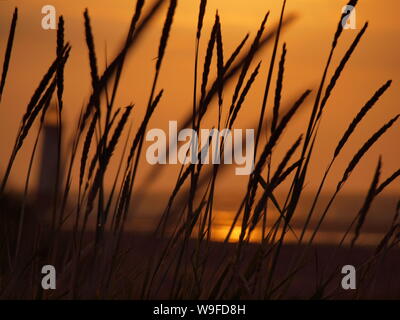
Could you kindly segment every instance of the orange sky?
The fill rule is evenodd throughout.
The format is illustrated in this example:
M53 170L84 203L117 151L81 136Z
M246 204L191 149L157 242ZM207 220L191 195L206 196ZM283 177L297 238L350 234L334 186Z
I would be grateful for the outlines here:
M38 82L55 56L55 31L46 31L41 28L41 7L50 3L55 6L58 14L63 14L66 21L66 39L72 43L72 54L66 70L65 116L69 134L76 127L73 121L90 94L90 81L82 15L84 8L88 6L92 21L100 69L104 69L106 49L109 61L113 57L125 36L133 10L133 2L128 0L112 1L98 0L60 1L23 1L9 0L0 2L0 56L3 56L13 8L18 5L20 12L15 43L8 80L0 109L0 140L2 144L0 151L0 170L3 171L14 141L20 118ZM378 0L360 0L357 12L357 26L359 30L367 19L370 23L370 27L343 74L334 91L322 123L314 161L311 165L313 169L308 178L307 188L313 189L320 180L338 140L358 110L384 82L394 79L393 85L359 128L346 148L331 177L328 187L334 186L348 161L365 140L385 122L398 112L400 66L398 62L400 25L396 14L400 8L398 0L386 0L384 7ZM284 33L282 39L288 46L286 73L284 81L283 103L292 99L294 95L307 88L314 89L321 76L341 9L347 1L335 0L288 0L287 13L297 13L298 18ZM197 1L180 0L158 86L165 89L165 95L148 128L166 128L169 120L182 120L191 109L194 39L198 10ZM209 34L217 7L221 16L225 51L230 53L248 31L254 35L264 14L270 9L271 13L268 26L276 22L279 16L281 1L254 0L249 1L233 0L210 0L206 17L204 35ZM164 17L164 11L127 62L116 106L124 106L135 102L134 129L138 125L148 98L161 27ZM399 125L390 130L361 163L353 175L345 191L364 191L368 188L379 154L383 155L383 176L386 177L398 168L398 149ZM257 118L264 88L270 51L268 47L256 60L263 60L263 67L252 89L238 122L239 127L250 127ZM280 150L284 150L302 131L308 112L303 112L294 122L282 141ZM178 166L168 168L155 184L153 190L170 190L177 174ZM233 167L220 182L225 193L244 185L245 178L233 176ZM21 186L27 169L27 160L23 155L18 158L11 181L14 185ZM338 60L356 34L357 30L345 30L332 66L337 66ZM24 151L29 152L33 143L31 138L26 145ZM231 97L229 90L224 94L227 102ZM142 167L145 173L150 167L143 162ZM206 51L204 38L200 50ZM400 187L397 182L391 190Z

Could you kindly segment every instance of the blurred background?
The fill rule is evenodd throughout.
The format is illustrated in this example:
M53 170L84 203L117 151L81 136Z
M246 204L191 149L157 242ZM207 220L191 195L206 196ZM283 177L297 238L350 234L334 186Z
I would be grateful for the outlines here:
M0 109L0 175L4 172L21 118L37 84L55 57L56 30L42 30L42 6L51 4L65 18L66 40L72 44L71 55L66 67L64 102L64 147L68 149L81 108L87 101L91 92L90 73L84 35L83 10L88 7L94 34L99 67L101 71L118 51L125 38L136 1L123 0L115 1L98 0L62 1L26 1L8 0L0 2L0 54L4 55L11 17L15 6L19 7L19 18L8 80ZM400 26L397 15L400 5L397 0L364 0L359 2L356 13L357 30L345 29L331 67L336 67L347 48L367 20L370 24L368 30L344 71L327 106L316 145L315 154L306 184L305 195L298 219L310 206L307 194L315 192L332 157L332 152L349 123L374 92L388 80L393 79L392 86L358 128L335 165L323 193L332 192L352 156L375 131L398 112L400 65L398 61L400 47L399 40ZM285 28L281 41L287 43L287 55L282 104L288 104L307 88L316 90L324 68L334 32L346 0L288 0L286 13L295 15L295 20ZM198 12L198 1L180 1L178 7L157 89L165 89L164 96L147 129L158 128L167 130L169 120L177 120L180 124L191 112L196 23ZM320 241L331 241L354 216L348 216L360 207L371 182L378 157L382 154L383 164L382 176L386 178L399 167L399 126L395 125L362 160L338 199L320 237ZM225 53L230 54L248 32L254 36L266 12L271 11L265 32L277 23L280 15L281 1L263 0L209 0L200 50L202 61L217 8L221 19ZM134 133L143 117L151 87L160 31L164 20L165 9L128 58L122 77L116 104L119 108L135 103L132 127ZM135 217L140 223L131 223L132 228L151 229L154 224L151 218L162 212L180 169L179 165L163 166L161 173L150 181L146 178L153 168L141 157L137 188L140 192L140 209ZM229 166L218 181L216 202L216 230L225 233L234 211L245 193L247 177L234 176L235 166ZM256 126L261 105L272 46L266 46L254 61L263 61L260 73L250 92L236 124L236 128L252 128ZM399 183L395 182L375 204L366 227L365 244L380 238L380 233L392 218L398 198ZM35 134L31 134L16 161L8 188L20 192L24 185ZM274 167L287 149L305 128L310 109L310 102L292 123L279 145ZM35 162L31 188L43 186L46 179L40 171L52 165L45 162L51 153L46 153ZM210 129L216 122L217 108L215 103L206 120ZM230 104L231 91L228 87L224 94L225 108ZM110 176L118 170L115 161L110 169ZM280 190L282 199L287 191L284 185ZM116 152L117 158L122 152L122 142ZM113 180L109 179L106 189L111 187ZM325 194L320 206L327 204ZM45 148L45 138L41 144L42 153ZM270 98L269 112L274 100Z

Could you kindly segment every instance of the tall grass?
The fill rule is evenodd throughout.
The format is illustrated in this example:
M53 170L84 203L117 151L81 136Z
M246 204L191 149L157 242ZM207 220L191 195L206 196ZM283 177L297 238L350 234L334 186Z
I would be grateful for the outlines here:
M158 88L158 81L169 46L178 0L156 0L144 14L145 0L138 0L122 47L102 73L99 67L89 11L83 12L83 23L88 54L84 62L89 64L92 88L88 102L82 109L72 145L67 152L65 184L61 177L64 72L72 48L64 39L64 30L69 27L61 16L58 25L56 55L29 102L23 116L0 188L1 237L5 245L0 246L0 297L32 299L96 298L247 299L272 299L285 298L305 265L313 262L309 252L337 196L367 153L387 132L395 127L399 116L392 118L362 144L349 163L327 205L320 214L316 226L311 227L311 219L317 214L318 202L332 167L360 124L390 86L392 81L386 82L359 111L332 152L332 159L314 196L299 236L292 227L305 187L322 118L342 73L367 30L368 23L360 30L328 81L332 62L343 31L340 19L304 131L300 136L295 138L274 171L272 165L277 159L275 151L297 115L311 97L311 89L306 89L292 102L286 103L284 80L288 46L283 43L280 61L276 62L284 31L293 17L284 15L287 1L283 0L278 25L268 28L269 11L265 15L255 36L248 46L250 36L246 35L230 55L226 51L223 38L223 19L217 11L210 35L205 40L203 26L207 13L207 0L200 1L197 27L194 38L193 100L190 114L184 123L199 131L213 106L218 106L218 116L214 126L220 129L223 122L231 130L239 117L246 112L245 103L256 81L265 81L263 100L251 112L258 114L255 149L256 155L254 170L243 187L244 196L223 243L218 244L218 256L212 255L212 235L217 182L226 166L219 164L208 167L200 163L182 166L154 233L145 237L147 247L143 248L139 236L132 245L143 257L125 249L129 232L125 230L129 216L137 212L136 195L143 191L136 187L146 132L165 90ZM46 114L52 100L56 101L58 122L57 180L52 208L50 225L24 221L29 210L28 201L34 199L29 183L38 142ZM127 58L156 16L168 2L165 19L162 27L147 105L116 107L116 98ZM352 232L351 249L355 246L361 234L373 201L400 176L400 168L380 184L383 163L380 159L364 203L336 248L341 248L347 236ZM8 216L8 182L16 159L21 149L31 154L23 197L17 204L17 218ZM397 205L392 225L372 255L361 267L362 276L366 279L380 258L398 246L399 209ZM58 290L46 293L40 288L39 267L50 262L58 266ZM0 86L0 100L4 89L9 69L17 24L17 8L11 23ZM288 232L297 238L296 252L283 276L279 273ZM329 286L338 275L334 272L327 275L309 298L334 298L337 292ZM39 118L41 123L33 150L28 151L24 143ZM139 108L144 108L145 115L133 135L129 126L131 116ZM272 56L263 63L255 59L264 47L272 43ZM121 158L117 157L115 151L126 131L128 135ZM284 183L287 196L284 202L279 202L275 196ZM249 244L257 227L262 230L258 244ZM239 238L233 245L229 244L235 226L240 228ZM276 63L278 68L273 101L270 102ZM162 168L152 170L150 179L159 179ZM104 187L106 179L112 181L112 193L107 193ZM95 214L95 232L91 232L87 225ZM233 97L228 97L227 85L234 82ZM117 163L118 173L112 176L110 168L113 162ZM73 231L66 231L65 224L72 221ZM204 61L200 61L202 43L205 48ZM265 145L261 144L261 132L266 132ZM270 105L272 113L271 119L266 115ZM76 197L70 191L72 187L78 190ZM227 147L224 140L219 156ZM196 157L200 159L202 150L196 150ZM311 228L311 236L306 240L306 233ZM358 3L353 0L348 3L354 6ZM275 220L273 210L279 212Z

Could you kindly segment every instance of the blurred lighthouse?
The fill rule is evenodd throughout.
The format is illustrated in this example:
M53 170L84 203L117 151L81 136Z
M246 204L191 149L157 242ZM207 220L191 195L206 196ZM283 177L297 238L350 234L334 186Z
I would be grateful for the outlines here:
M40 202L39 205L45 208L51 206L57 189L59 190L56 185L57 181L57 175L58 167L57 169L59 136L57 118L57 109L55 105L49 106L49 108L45 116L42 132L42 147L39 171L39 178L37 188L37 197ZM58 184L61 185L63 168L62 163L60 166Z

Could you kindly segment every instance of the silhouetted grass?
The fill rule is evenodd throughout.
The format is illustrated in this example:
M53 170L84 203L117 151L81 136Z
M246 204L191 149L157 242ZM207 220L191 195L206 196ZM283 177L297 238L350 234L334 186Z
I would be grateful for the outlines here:
M165 92L156 87L169 46L178 0L156 0L144 14L145 0L137 0L123 45L102 73L98 65L89 10L83 12L84 30L88 56L85 61L90 67L91 90L88 102L83 107L67 157L65 185L61 183L61 173L57 172L53 208L42 208L44 216L51 209L51 228L45 223L27 224L28 202L35 199L29 187L35 155L47 112L53 100L57 103L58 156L57 167L61 168L63 94L65 83L64 69L72 49L65 39L67 25L61 15L58 25L55 59L46 72L26 107L0 188L1 237L6 245L0 245L1 270L0 298L42 298L61 299L110 298L233 299L275 299L284 298L306 264L315 262L308 254L337 196L368 152L398 120L398 115L385 124L363 143L348 164L331 197L314 226L309 226L328 175L357 128L391 85L391 81L386 82L366 103L351 122L332 152L332 158L316 191L299 235L292 226L293 217L298 214L312 160L316 154L314 149L322 117L336 85L367 29L368 23L357 34L328 81L332 61L343 31L342 16L332 41L330 51L304 130L287 149L274 170L275 151L298 113L304 108L312 90L304 90L295 101L289 99L283 94L287 48L283 43L276 79L274 101L270 104L269 99L280 40L292 17L285 17L286 0L284 0L277 26L267 28L269 13L265 15L252 42L247 46L249 35L245 36L229 56L226 51L222 30L223 20L217 12L209 37L205 42L204 61L200 60L207 1L200 1L197 25L194 35L193 103L183 125L198 130L204 125L203 120L213 106L218 106L218 116L213 126L220 130L222 116L228 129L234 129L236 121L243 113L257 113L254 169L243 188L244 196L227 233L225 242L221 243L216 256L212 256L215 198L225 165L216 164L207 168L201 162L182 165L154 233L146 236L146 247L135 237L133 246L142 256L138 259L135 252L125 250L128 217L138 212L139 197L149 185L148 179L158 179L162 168L154 168L141 189L136 187L143 146L148 126ZM144 108L145 114L134 133L128 124L134 111L133 104L125 108L114 107L126 61L140 38L145 36L150 24L167 2L166 15L161 31L147 105L134 107ZM6 215L6 191L15 159L39 118L40 126L33 149L30 153L24 192L13 219ZM400 176L398 169L380 184L382 162L380 158L372 182L363 204L335 249L341 249L352 229L355 233L349 245L352 250L362 233L373 201ZM371 256L359 268L362 279L368 283L374 266L391 250L398 246L400 205L398 204L390 227ZM40 289L37 271L43 261L60 264L58 288L53 294ZM311 298L334 298L336 293L331 285L338 273L338 266L328 275L329 264L316 276L318 283ZM0 101L5 87L13 46L18 12L16 8L11 23L0 85ZM288 232L297 240L296 251L283 275L278 276ZM244 107L254 83L265 76L264 97L259 105L252 105L251 111ZM264 76L260 63L254 61L258 53L273 41L272 54ZM284 183L287 195L284 201L278 201L274 194ZM262 231L258 244L249 244L257 229ZM241 230L235 243L231 245L233 231L237 227ZM121 139L126 139L121 156L116 151ZM113 185L110 193L105 192L104 185L109 178ZM64 224L72 220L73 232L65 231ZM229 147L223 137L219 156ZM95 223L95 232L91 232L88 227L93 215ZM111 174L110 166L116 160L117 174ZM234 82L231 98L225 87ZM267 139L262 146L260 136L265 130ZM69 192L75 186L79 193L75 197ZM195 155L199 161L203 150L195 150ZM266 109L271 105L271 114L270 120ZM348 4L355 6L358 2L352 0ZM198 76L200 64L203 72ZM265 129L269 121L271 130ZM307 239L306 231L312 231Z

